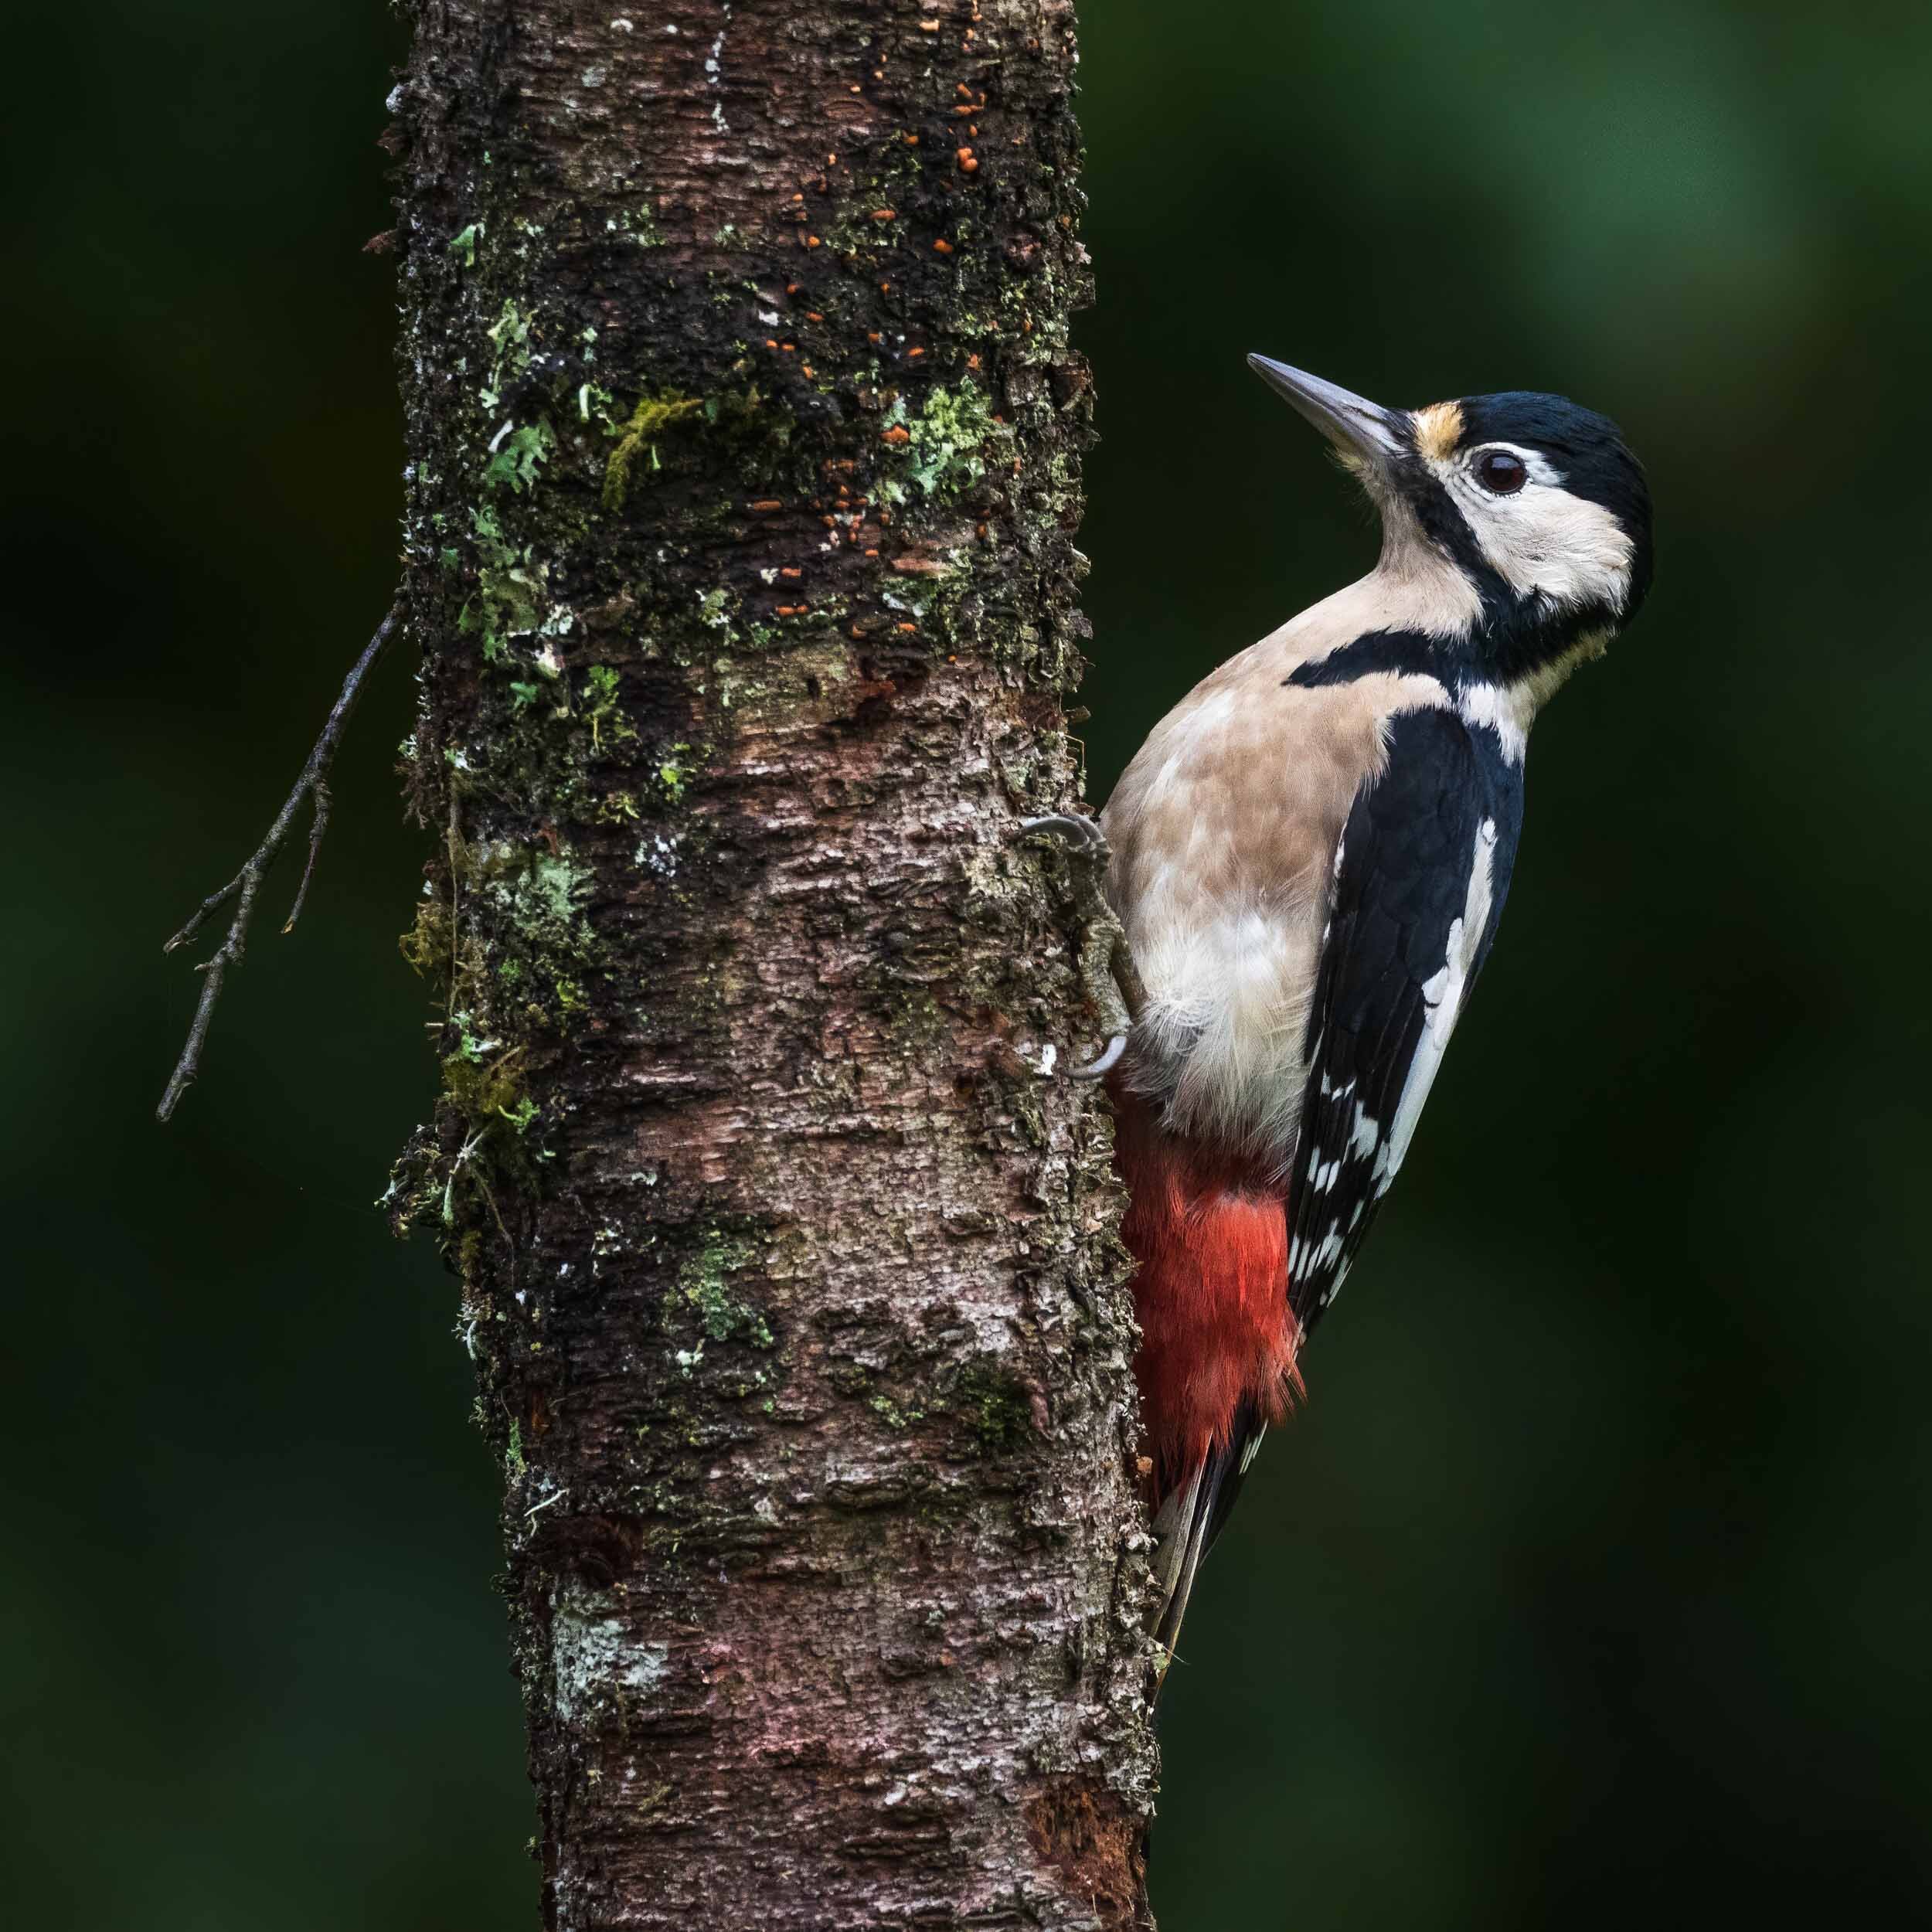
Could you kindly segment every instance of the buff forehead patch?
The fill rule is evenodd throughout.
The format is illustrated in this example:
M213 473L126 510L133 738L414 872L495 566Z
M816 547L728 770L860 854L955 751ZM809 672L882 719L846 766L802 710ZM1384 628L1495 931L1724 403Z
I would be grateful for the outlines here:
M1460 403L1451 401L1430 405L1414 412L1412 419L1418 451L1426 460L1445 462L1453 455L1463 436L1465 424Z

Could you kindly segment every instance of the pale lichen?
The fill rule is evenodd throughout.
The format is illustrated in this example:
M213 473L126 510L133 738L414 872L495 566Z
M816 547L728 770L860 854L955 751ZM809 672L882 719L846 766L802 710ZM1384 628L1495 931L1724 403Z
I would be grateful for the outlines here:
M990 444L1011 441L1011 430L996 420L984 389L969 377L954 389L936 388L928 392L916 411L908 411L903 396L896 398L886 415L883 440L894 454L880 492L888 502L903 503L914 488L926 498L940 498L958 495L988 474L987 448Z
M567 1723L596 1707L621 1700L628 1692L645 1696L655 1689L668 1667L669 1651L664 1645L639 1641L621 1614L621 1600L608 1593L593 1591L576 1578L566 1577L559 1586L553 1600L550 1650L557 1715Z

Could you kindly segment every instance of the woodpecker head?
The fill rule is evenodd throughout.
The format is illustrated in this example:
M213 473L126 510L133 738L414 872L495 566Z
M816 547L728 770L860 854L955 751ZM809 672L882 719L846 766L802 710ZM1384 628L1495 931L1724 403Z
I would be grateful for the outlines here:
M1652 515L1645 475L1613 422L1557 396L1522 391L1479 396L1407 411L1384 408L1287 366L1254 355L1250 366L1327 437L1376 503L1384 525L1384 566L1447 566L1458 580L1433 630L1466 648L1472 672L1505 685L1556 683L1580 658L1597 654L1636 612L1650 586Z

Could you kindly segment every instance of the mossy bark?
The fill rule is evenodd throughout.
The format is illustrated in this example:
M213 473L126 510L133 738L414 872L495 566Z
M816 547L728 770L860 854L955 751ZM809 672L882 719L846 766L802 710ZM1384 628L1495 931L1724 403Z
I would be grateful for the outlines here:
M482 1423L504 1465L509 1598L529 1721L547 1926L1128 1926L1144 1922L1140 1847L1152 1791L1128 1306L1103 1103L1046 1072L1081 1012L1063 879L1012 838L1017 818L1073 802L1080 772L1063 708L1081 666L1073 543L1089 400L1068 317L1086 291L1067 0L411 0L416 46L396 97L409 471L405 598L423 662L410 786L438 847L408 951L437 986L444 1092L397 1176L398 1213L438 1233L460 1274Z

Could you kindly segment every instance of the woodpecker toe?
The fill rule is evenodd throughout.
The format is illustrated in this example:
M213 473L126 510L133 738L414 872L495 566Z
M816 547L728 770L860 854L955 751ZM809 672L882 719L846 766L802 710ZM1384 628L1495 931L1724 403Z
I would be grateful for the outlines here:
M1063 845L1070 862L1072 881L1080 913L1082 937L1078 967L1083 989L1100 1022L1106 1043L1095 1059L1068 1070L1068 1078L1087 1082L1101 1080L1118 1064L1128 1047L1129 1033L1145 1003L1145 995L1124 930L1105 896L1104 879L1112 855L1103 828L1095 819L1070 814L1049 814L1022 821L1019 833L1048 836Z
M1126 1049L1128 1036L1126 1032L1118 1032L1111 1035L1104 1049L1094 1060L1084 1065L1070 1070L1068 1077L1077 1081L1090 1082L1102 1080L1119 1063Z
M1070 843L1083 845L1095 856L1105 855L1107 848L1104 834L1097 820L1070 814L1048 814L1023 820L1018 828L1020 835L1046 834Z

